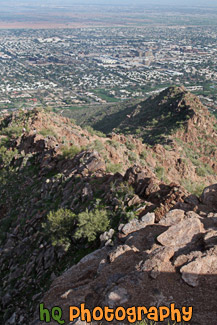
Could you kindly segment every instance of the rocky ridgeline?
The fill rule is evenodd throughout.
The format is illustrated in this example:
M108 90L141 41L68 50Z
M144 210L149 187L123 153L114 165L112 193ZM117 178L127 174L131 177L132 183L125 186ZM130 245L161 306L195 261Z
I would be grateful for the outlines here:
M192 203L186 192L176 184L166 185L160 182L157 178L149 176L147 171L135 166L127 170L124 176L118 173L113 175L103 172L105 166L104 162L96 151L84 151L75 156L73 160L63 161L56 160L55 169L65 171L61 174L57 172L54 176L48 177L43 168L39 168L39 173L35 175L35 170L24 172L25 168L19 159L14 162L14 167L19 166L19 173L12 175L12 180L8 179L7 188L8 193L3 192L5 205L1 205L2 217L1 221L4 227L6 221L5 235L2 241L0 256L1 284L2 289L1 296L2 310L6 311L3 317L5 324L29 324L29 320L36 305L42 299L43 293L49 286L50 282L65 269L75 263L76 250L71 252L67 253L60 247L53 247L49 234L44 231L42 224L46 222L48 212L62 208L70 209L79 212L86 208L90 210L95 206L97 198L103 200L106 209L116 212L122 203L121 209L130 209L141 219L149 211L156 211L156 220L160 219L164 212L175 206L178 202L186 204L186 208L191 207ZM117 197L120 184L124 184L122 191L128 186L132 185L133 191L126 192L122 198ZM126 233L127 225L123 227L123 233ZM13 191L11 186L18 186ZM24 175L20 176L21 169Z
M192 162L183 158L184 154L180 146L167 149L159 143L151 148L132 136L112 134L107 137L82 129L69 120L49 112L38 109L33 111L14 113L2 118L0 126L0 247L0 322L7 325L20 324L31 324L32 316L38 305L44 298L48 306L57 301L64 309L70 301L68 297L78 304L81 300L102 303L116 304L112 297L124 295L124 300L127 304L131 302L146 304L173 299L180 303L198 296L198 313L202 289L208 296L214 287L212 278L199 276L208 273L204 260L210 267L210 274L215 275L216 205L216 184L206 188L201 197L189 193L187 189L180 185L182 179L211 184L217 182L214 164L211 174L199 176ZM47 217L50 211L66 208L76 214L86 210L91 211L100 205L109 213L111 229L92 244L78 240L67 252L61 245L53 245L50 233L46 230ZM100 247L106 245L76 265L75 264L84 256ZM198 277L189 277L189 268L195 268ZM212 305L206 313L209 320L213 315ZM166 292L166 283L171 281L169 295ZM159 174L159 167L163 167L163 173ZM71 285L68 280L74 283L72 288L67 289ZM60 281L67 284L61 288ZM207 159L213 159L215 152ZM74 294L65 294L68 290ZM123 302L121 297L117 303ZM143 289L138 291L140 284ZM182 294L187 289L187 295ZM176 288L172 294L172 287ZM58 293L55 299L54 292Z
M165 174L172 181L171 175L174 181L182 181L186 185L185 179L189 177L194 182L204 182L206 177L208 177L208 183L217 172L217 153L216 149L217 137L217 125L216 118L210 114L208 110L201 102L198 97L190 93L183 87L171 87L166 89L156 96L152 96L132 109L131 114L123 115L123 120L115 130L125 134L133 134L138 137L142 137L144 142L152 144L158 164L164 168ZM203 181L197 177L205 177Z
M217 154L216 147L217 137L216 120L200 102L198 98L188 92L178 89L178 101L175 95L172 103L168 102L172 116L170 122L174 129L172 134L167 134L167 145L157 144L150 147L146 138L142 141L132 133L127 135L112 133L107 137L92 130L88 131L76 125L69 119L38 109L31 111L14 113L3 119L0 126L0 141L6 141L7 137L12 135L13 140L9 144L9 152L17 159L19 155L25 164L35 153L40 153L40 163L43 158L44 166L52 167L53 158L59 156L69 157L74 146L76 150L97 150L105 162L105 171L114 173L116 171L123 173L134 164L144 167L154 174L161 180L167 183L174 182L179 183L189 190L199 193L202 188L217 181ZM130 119L130 125L135 123L135 127L144 120L144 130L148 122L147 133L162 128L162 133L166 133L166 120L160 125L161 118L156 126L152 126L152 118L149 123L145 109L140 108L141 118L136 115ZM161 116L166 115L167 101L163 97L171 95L172 90L167 90L165 94L154 100L155 105L163 107L162 111L155 110ZM186 119L181 124L177 124L183 116L183 110ZM189 179L194 183L195 187L191 186ZM148 102L147 107L153 104ZM13 153L18 150L17 156ZM17 131L15 136L13 130Z
M127 224L119 226L119 230L113 246L108 244L82 259L78 264L73 266L53 281L49 290L42 299L46 307L61 306L64 312L64 318L68 324L68 306L79 306L82 302L90 309L96 306L108 306L112 308L119 306L153 306L168 305L174 302L177 307L186 306L193 306L193 318L190 324L202 324L206 325L215 324L217 315L216 304L217 293L216 289L217 271L217 184L205 189L201 198L197 205L186 200L193 210L174 209L164 214L157 224L155 213L147 213L139 220L132 220ZM38 309L35 315L36 319L30 324L46 324L37 320ZM109 237L107 233L101 236L102 240ZM85 323L78 320L72 324L81 324Z

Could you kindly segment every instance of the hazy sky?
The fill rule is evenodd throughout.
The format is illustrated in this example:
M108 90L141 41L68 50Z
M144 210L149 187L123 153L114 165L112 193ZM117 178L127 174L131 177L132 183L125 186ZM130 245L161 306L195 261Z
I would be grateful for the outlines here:
M43 5L51 4L49 5L56 4L62 4L60 5L68 4L66 5L73 4L106 4L127 5L133 5L152 4L167 5L192 6L196 6L200 5L205 6L217 6L217 0L6 0L0 0L1 5L2 4L9 4L13 3L17 6L21 6L24 4L29 4L33 5L40 4L38 5L45 4Z

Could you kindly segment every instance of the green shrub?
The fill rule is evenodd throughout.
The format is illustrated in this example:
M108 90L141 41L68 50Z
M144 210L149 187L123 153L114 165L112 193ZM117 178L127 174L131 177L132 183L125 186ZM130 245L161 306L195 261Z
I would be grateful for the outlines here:
M77 215L70 210L62 208L56 211L50 212L47 217L47 224L42 225L46 231L51 238L53 245L59 245L63 246L67 251L71 245L77 243L82 239L92 242L97 238L97 236L105 231L109 228L109 220L107 212L105 209L97 207L93 210L89 212L88 210L82 212Z
M92 143L94 144L91 144L91 148L92 146L96 151L101 152L104 150L104 146L102 142L100 140L96 140Z
M71 243L73 231L74 231L77 223L77 216L71 211L67 209L60 209L54 212L50 212L47 217L48 221L48 223L47 227L50 234L53 245L63 245L65 248L67 250Z
M109 220L107 212L105 209L101 209L97 208L92 211L88 212L88 210L79 214L78 217L78 228L75 234L75 238L78 239L83 238L87 238L88 242L92 242L93 241L98 237L96 236L108 230L109 226Z
M130 162L136 162L138 157L136 153L134 152L128 152L128 158Z
M120 145L117 141L113 140L107 140L106 142L110 145L116 149L117 149L121 146Z
M196 168L196 173L197 175L202 177L206 176L207 172L204 166L201 166Z
M90 126L87 126L85 127L88 132L92 135L96 134L95 133L94 129Z
M168 144L167 144L163 146L165 147L164 148L169 151L172 150L172 146Z
M194 183L187 179L183 179L181 182L181 184L188 192L197 196L198 198L202 194L203 190L206 186L206 184L199 182L201 183Z
M44 137L51 136L55 136L53 137L57 138L57 136L54 130L49 128L44 128L40 130L39 133L40 134L44 136Z
M9 138L14 137L14 138L18 137L22 135L22 131L23 127L21 126L12 125L12 126L6 128L1 130L1 134L3 134L9 137Z
M142 133L142 129L141 128L137 128L135 131L136 134L141 134Z
M2 163L6 165L10 164L10 163L14 157L18 152L19 151L15 148L14 150L8 150L6 147L2 146L0 148L0 163Z
M122 216L121 214L122 220L124 223L127 223L134 219L137 219L138 217L135 212L136 211L123 211Z
M129 141L128 140L125 144L128 150L134 150L136 148L135 144Z
M116 198L118 199L119 203L119 207L122 209L124 209L124 203L127 202L134 197L135 193L133 187L126 182L121 183L117 185L116 185L115 181L114 183L111 183L111 191Z
M143 150L140 155L140 156L142 159L146 159L147 157L147 151L145 150Z
M73 145L71 146L63 146L62 149L62 156L66 159L71 159L77 154L81 151L81 148L77 146Z
M107 163L106 166L106 172L110 173L114 173L114 174L118 172L121 172L122 167L121 164L119 164Z
M163 181L164 183L168 184L169 182L166 176L165 169L161 166L157 166L155 169L156 176L157 176L159 180Z
M97 130L96 129L95 134L100 137L104 137L105 139L106 135L102 132Z
M94 135L96 135L100 137L106 137L106 136L103 132L99 131L98 131L94 129L90 126L87 126L85 127L88 132L93 136Z
M211 166L207 164L201 164L200 166L196 168L196 172L198 176L204 177L209 174L214 175L215 173Z
M165 173L165 171L163 167L162 166L158 166L155 168L155 172L158 178L161 179L164 177Z

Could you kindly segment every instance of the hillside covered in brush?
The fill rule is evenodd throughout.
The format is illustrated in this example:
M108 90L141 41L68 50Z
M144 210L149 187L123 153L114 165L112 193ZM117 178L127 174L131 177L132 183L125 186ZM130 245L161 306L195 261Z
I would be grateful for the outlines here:
M37 109L26 111L22 110L3 116L0 122L0 267L1 304L0 322L6 324L29 324L29 319L53 280L76 263L84 256L105 244L113 246L115 236L121 231L126 235L133 222L137 229L147 224L158 223L172 209L181 209L205 215L215 212L215 205L207 203L206 198L200 195L205 186L217 183L217 162L216 141L217 137L215 121L197 98L181 89L177 90L177 97L173 98L173 90L169 89L154 99L152 109L159 109L158 114L166 110L167 105L172 105L173 127L161 134L163 140L162 144L143 140L149 126L154 139L156 121L152 126L148 120L148 115L143 108L137 108L139 118L133 113L119 124L119 133L104 134L89 127L82 128L69 119L41 109ZM134 126L139 123L144 127L138 137L134 135ZM159 129L162 130L166 122L158 119ZM147 105L151 115L151 108ZM166 101L165 94L169 96Z
M173 180L177 180L177 167L181 176L181 181L184 186L190 186L186 180L189 176L194 183L197 183L197 177L208 177L208 182L211 182L211 175L216 174L217 170L216 164L217 120L200 101L199 98L187 91L182 87L178 87L174 86L164 90L160 94L150 97L146 100L134 105L127 104L115 112L113 108L104 112L99 112L92 118L86 119L86 123L92 125L96 130L104 132L106 134L124 134L126 137L132 135L135 139L140 139L142 143L153 148L156 154L162 169L158 165L158 170L161 175L169 175L173 175ZM173 152L179 159L169 159ZM176 161L176 167L173 168L174 161ZM156 150L158 143L160 146Z

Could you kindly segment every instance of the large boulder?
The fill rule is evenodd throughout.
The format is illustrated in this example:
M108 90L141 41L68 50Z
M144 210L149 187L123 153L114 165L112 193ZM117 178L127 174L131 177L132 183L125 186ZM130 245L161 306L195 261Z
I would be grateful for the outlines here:
M184 219L184 215L185 215L184 211L180 209L175 209L170 211L160 220L159 225L170 226L179 223L180 221Z
M183 266L180 271L182 275L182 279L189 285L193 287L196 287L199 283L199 278L206 275L213 274L211 275L217 274L217 255L213 254L214 255L209 255L195 259L195 260L188 264Z
M202 194L201 197L201 202L205 205L207 205L210 209L211 210L217 211L217 184L214 184L209 186L204 189Z
M143 271L149 272L150 277L154 279L160 274L161 270L165 270L170 260L173 256L174 255L174 251L173 248L169 247L161 247L154 249L154 251L150 253L148 258L143 265L142 268Z
M124 235L127 235L135 231L137 231L141 229L146 227L148 225L154 224L155 220L155 214L153 213L148 213L142 217L141 220L135 219L132 220L128 223L124 225L122 226L124 227L119 228Z
M158 242L162 244L164 246L174 247L175 251L183 247L192 241L195 237L195 236L204 231L203 225L199 219L199 218L194 217L190 217L186 219L181 221L177 224L173 225L166 231L157 237Z

